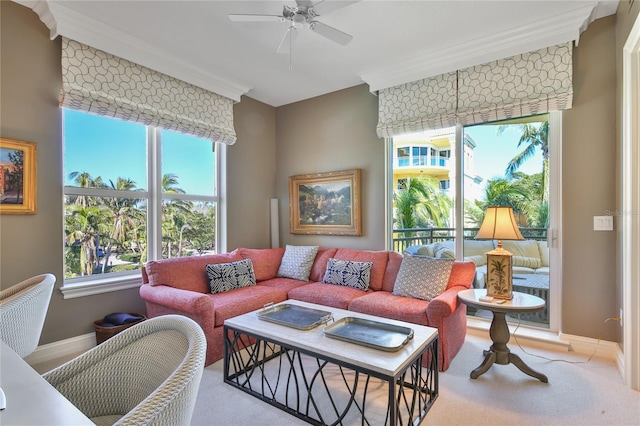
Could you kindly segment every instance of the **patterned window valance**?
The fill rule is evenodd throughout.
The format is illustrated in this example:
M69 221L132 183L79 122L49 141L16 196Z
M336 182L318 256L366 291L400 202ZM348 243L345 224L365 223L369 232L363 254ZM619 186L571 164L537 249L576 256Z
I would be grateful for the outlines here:
M454 126L456 122L456 73L453 72L385 89L379 92L379 123L377 127L377 132L380 137L391 137L397 135L425 130Z
M62 82L61 106L172 130L227 144L235 144L236 138L233 122L233 100L227 98L190 84L72 40L62 38Z
M381 90L379 94L379 122L377 130L380 137L391 137L406 133L451 126L457 123L469 125L566 109L572 107L572 43L569 42L445 74Z

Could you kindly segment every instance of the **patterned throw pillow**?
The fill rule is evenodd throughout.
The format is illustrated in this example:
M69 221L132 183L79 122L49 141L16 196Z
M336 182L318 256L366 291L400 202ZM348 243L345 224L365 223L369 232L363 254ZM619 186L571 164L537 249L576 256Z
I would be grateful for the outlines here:
M330 258L327 265L327 269L322 282L332 284L346 286L366 291L369 289L370 277L373 262L361 262L341 260Z
M428 301L444 292L447 286L454 261L454 259L437 259L428 257L414 256L404 256L398 273L394 287L393 294L399 296L412 297Z
M311 269L317 253L319 246L297 246L287 245L277 274L278 277L282 277L296 279L304 281L308 281Z
M206 264L206 271L209 281L211 293L219 293L238 288L256 285L255 276L251 259L243 259L243 260L226 263L214 264Z

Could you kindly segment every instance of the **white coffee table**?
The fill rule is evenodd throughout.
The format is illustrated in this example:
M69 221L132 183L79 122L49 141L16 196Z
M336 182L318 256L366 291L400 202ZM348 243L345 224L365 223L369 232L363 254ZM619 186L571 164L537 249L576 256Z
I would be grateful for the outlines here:
M438 331L434 328L293 300L282 303L330 312L335 322L349 316L413 329L413 337L397 351L386 351L336 339L324 335L324 324L308 330L303 330L263 320L258 317L259 310L225 320L224 381L254 396L312 424L340 424L346 415L360 417L363 424L419 424L438 396L438 382L437 353ZM371 415L381 415L371 398L372 389L385 388L387 406L381 411L386 420ZM345 406L341 406L339 401L351 401ZM333 380L336 370L341 379Z
M531 313L544 309L545 301L539 297L519 292L513 292L513 299L500 302L496 299L490 303L479 300L486 295L486 289L468 289L458 293L459 300L467 305L479 309L489 310L494 314L490 329L490 336L493 343L489 350L484 351L485 358L481 365L470 373L471 378L475 379L488 370L494 363L504 365L512 363L523 372L548 384L547 376L532 369L522 361L518 355L511 353L507 345L510 339L510 332L505 318L506 314Z

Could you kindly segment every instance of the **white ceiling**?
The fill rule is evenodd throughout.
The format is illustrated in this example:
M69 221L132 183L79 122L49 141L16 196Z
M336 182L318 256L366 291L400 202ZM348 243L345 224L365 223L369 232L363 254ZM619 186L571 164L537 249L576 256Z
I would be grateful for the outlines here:
M552 0L470 1L401 1L362 0L316 19L352 35L353 39L346 47L336 44L307 29L300 30L291 55L275 53L288 25L280 22L231 22L228 14L281 14L284 3L296 5L289 1L189 1L145 0L136 1L74 0L70 1L14 0L35 10L50 30L52 38L62 35L216 92L236 100L243 94L273 106L280 106L367 82L375 90L571 40L578 41L580 34L594 20L615 13L619 1ZM293 69L289 70L290 58Z

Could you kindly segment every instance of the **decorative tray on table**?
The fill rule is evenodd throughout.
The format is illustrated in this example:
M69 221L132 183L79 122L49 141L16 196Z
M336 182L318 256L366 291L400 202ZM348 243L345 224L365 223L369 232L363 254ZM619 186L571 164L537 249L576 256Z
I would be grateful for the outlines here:
M314 309L285 303L277 305L269 304L265 305L263 309L257 312L258 318L275 323L303 330L309 330L318 326L319 324L328 322L332 317L331 312Z
M330 325L325 327L324 334L328 337L334 338L357 344L387 351L396 351L400 349L412 339L414 334L411 328L403 327L385 323L353 317L345 317Z

